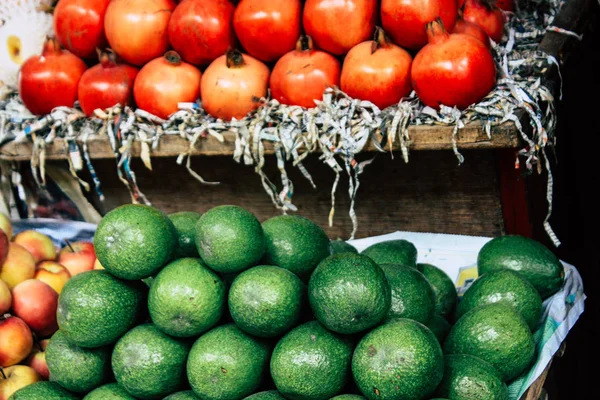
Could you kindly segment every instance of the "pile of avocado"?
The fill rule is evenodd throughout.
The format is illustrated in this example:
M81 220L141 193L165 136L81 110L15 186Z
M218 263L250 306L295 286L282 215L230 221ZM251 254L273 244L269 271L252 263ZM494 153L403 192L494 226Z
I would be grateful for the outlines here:
M356 399L409 400L432 399L467 400L508 400L507 384L528 369L536 356L532 332L540 321L543 300L559 290L565 280L562 265L549 250L532 240L512 235L493 239L482 248L478 259L479 277L458 301L456 288L450 278L436 266L417 263L417 248L405 239L380 242L360 252L343 241L331 241L319 226L302 216L277 216L260 223L252 213L238 206L218 206L202 214L187 212L167 215L146 205L126 205L109 212L99 224L94 240L97 256L104 269L77 274L63 287L57 312L59 328L45 351L51 381L33 384L14 393L11 399L104 399L301 400Z

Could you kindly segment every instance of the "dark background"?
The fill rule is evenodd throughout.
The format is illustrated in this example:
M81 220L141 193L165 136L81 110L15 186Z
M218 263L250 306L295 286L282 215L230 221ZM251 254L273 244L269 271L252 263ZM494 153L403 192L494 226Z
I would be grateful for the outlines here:
M596 146L600 132L600 80L598 76L600 60L600 14L596 5L583 41L572 50L562 70L564 96L558 107L558 141L556 152L558 161L554 168L555 181L554 214L550 221L563 244L555 251L560 258L576 266L582 277L587 297L584 313L567 338L564 356L556 360L547 382L550 400L590 399L597 390L594 355L598 353L597 343L600 339L598 295L600 291L598 273L600 266L599 226L600 205L598 199L599 186L600 158Z

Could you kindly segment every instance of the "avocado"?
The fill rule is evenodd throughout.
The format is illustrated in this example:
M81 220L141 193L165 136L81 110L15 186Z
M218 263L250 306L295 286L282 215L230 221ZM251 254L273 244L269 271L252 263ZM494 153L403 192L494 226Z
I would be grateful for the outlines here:
M500 374L503 381L509 381L515 378L525 370L533 359L535 351L534 340L525 319L514 307L503 303L492 303L473 308L462 316L452 328L443 346L445 354L469 354L480 358L490 363Z
M113 343L133 326L145 312L147 287L140 281L134 282L123 281L113 276L106 270L93 270L71 277L64 286L58 301L57 314L57 319L60 330L67 336L69 340L80 347L89 348L101 347Z
M105 385L101 386L94 390L88 393L82 400L137 400L124 390L119 384L115 383L110 383Z
M242 400L287 400L276 390L268 390L270 391L265 391L257 393L256 393L245 398Z
M358 252L356 248L350 244L345 241L344 241L340 239L336 240L331 240L330 243L330 254L335 254L344 253L348 252L358 254Z
M188 357L187 366L187 376L194 393L203 400L235 400L243 398L253 393L260 385L267 368L270 354L270 349L267 344L246 334L233 324L229 324L217 327L201 336L194 344Z
M323 229L307 218L295 215L283 215L269 218L262 224L266 241L266 250L264 260L265 264L278 266L288 270L303 278L307 278L320 262L330 254L329 239Z
M276 345L270 363L271 374L277 388L285 398L293 400L326 400L340 392L346 384L350 374L350 366L353 349L349 342L328 331L316 321L312 321L297 327L284 336Z
M69 341L65 334L59 329L52 337L48 344L46 351L46 361L50 375L50 380L58 383L67 390L77 393L86 393L112 380L112 373L110 364L110 360L112 348L108 346L91 349L86 349L78 346Z
M369 257L378 264L395 264L406 265L410 267L417 268L417 250L413 243L402 239L397 240L391 240L379 242L372 245L363 250L361 254Z
M128 204L116 208L106 214L100 222L94 236L94 245L97 258L105 269L113 275L119 278L129 280L138 280L156 274L166 263L170 261L177 245L177 232L170 219L163 213L157 209L149 206L136 204Z
M440 343L443 344L452 326L450 324L445 318L438 314L434 314L426 325L434 334Z
M457 303L457 291L454 283L444 271L434 265L428 264L418 264L418 269L421 270L433 288L436 299L435 308L435 313L443 316L447 318L452 316Z
M190 257L199 257L199 255L195 243L195 226L198 220L201 216L201 214L197 212L182 211L170 214L168 216L174 226L177 233L177 244L173 254L173 259L176 259Z
M552 252L539 242L522 236L510 235L495 238L486 243L479 252L477 262L479 275L498 270L512 270L518 272L536 288L544 300L560 290L564 282L564 268L560 261Z
M397 319L386 323L374 329L365 335L355 349L352 361L352 372L357 386L366 398L372 400L410 400L426 398L431 395L443 377L444 370L442 349L436 337L429 329L419 322L408 319Z
M220 273L231 273L240 272L257 264L261 259L265 251L265 237L260 223L253 214L241 207L229 205L224 205L212 208L200 217L195 227L195 242L199 255L208 267Z
M273 337L282 335L298 323L306 298L306 285L294 274L288 270L274 266L257 266L243 272L234 280L229 292L228 298L229 310L233 320L240 329L249 334L259 337Z
M464 294L456 310L456 318L458 319L468 311L480 305L502 302L513 306L519 311L526 321L532 332L538 324L542 313L542 301L540 295L533 285L523 278L517 273L510 270L499 270L484 274L474 281Z
M333 397L329 400L366 400L366 398L362 396L358 395L350 394L343 394L345 395L341 395Z
M150 315L155 326L167 334L176 337L188 337L197 336L210 329L218 323L222 316L225 305L226 297L225 285L217 274L207 268L199 258L181 258L170 263L160 271L154 280L148 295L148 307Z
M78 400L77 396L69 392L58 384L58 383L46 381L41 381L29 385L22 388L13 393L8 399L10 400Z
M494 367L481 359L471 355L461 354L445 355L444 361L445 369L443 378L435 393L438 396L444 397L454 400L508 400L508 391L507 387Z
M199 400L199 398L195 395L193 391L189 390L187 391L182 391L174 393L164 398L163 400Z
M357 333L372 328L383 320L389 312L391 301L391 293L390 286L382 269L367 256L350 253L343 253L329 256L320 263L311 276L308 287L309 301L316 319L328 329L338 333L349 334Z
M115 345L112 356L112 368L117 382L129 393L135 397L143 399L151 399L160 398L181 390L186 387L185 375L186 361L191 343L171 337L163 333L154 324L144 324L136 327L125 334Z
M412 319L425 324L430 320L434 313L436 299L433 288L423 274L414 268L408 266L393 264L380 264L381 269L383 270L391 288L391 306L387 316L388 319L397 318L405 318Z

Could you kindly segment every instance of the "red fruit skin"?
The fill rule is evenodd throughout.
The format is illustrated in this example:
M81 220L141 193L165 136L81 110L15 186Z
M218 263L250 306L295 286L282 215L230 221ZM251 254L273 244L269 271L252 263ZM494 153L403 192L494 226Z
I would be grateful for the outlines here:
M504 34L504 25L505 21L503 13L499 8L492 4L485 3L486 0L466 0L463 11L463 19L478 25L483 29L494 42L498 43L501 41Z
M301 23L302 5L300 0L280 0L275 2L271 0L241 0L234 11L233 24L238 39L247 52L254 57L266 62L275 61L294 48L297 40L301 33Z
M87 67L81 59L69 52L61 49L57 41L53 39L49 39L44 46L43 55L31 57L21 65L19 80L19 92L24 104L33 114L40 115L48 114L56 107L63 106L72 107L77 99L79 81Z
M452 33L461 33L469 35L474 37L478 39L485 44L488 49L491 49L491 45L489 37L483 28L476 24L465 20L459 17L456 22Z
M336 55L346 54L352 47L370 38L375 28L377 5L377 0L307 0L304 7L303 16L303 24L306 34L312 38L316 47Z
M168 61L169 54L176 53L171 51L163 57L156 58L144 66L139 72L134 84L134 97L138 107L159 117L165 119L177 111L179 102L194 102L199 98L201 78L202 74L197 68L190 64L182 61L178 64Z
M97 48L102 49L107 46L107 42L104 30L104 16L110 0L61 0L57 4L53 14L54 16L54 31L57 38L63 47L79 57L86 59L95 57Z
M99 109L103 110L119 104L123 105L131 105L133 97L133 88L134 82L139 70L137 68L124 64L116 64L107 59L85 71L81 78L78 88L78 96L81 108L88 117L93 115L95 109Z
M497 0L496 3L497 7L504 11L510 12L514 12L514 4L513 0Z
M457 16L457 5L456 0L382 0L381 5L381 19L384 30L392 39L397 44L404 48L416 50L427 44L426 24L435 20L440 17L446 29L450 31L453 29Z
M461 109L465 109L472 104L478 102L492 90L496 81L496 69L492 55L481 41L471 36L463 34L436 34L430 41L415 57L411 71L413 87L421 101L428 106L438 109L440 104Z
M0 230L0 266L3 264L6 259L8 255L9 245L9 239L5 232L1 229Z
M391 43L372 52L374 42L368 41L355 46L346 56L341 73L341 89L353 98L370 101L381 109L398 103L402 97L408 96L412 90L410 75L412 62L412 58L407 51Z
M341 67L339 61L331 55L323 51L311 49L312 50L294 50L283 56L276 64L271 74L270 85L272 97L283 104L296 105L311 109L316 106L315 100L321 100L325 89L330 86L339 86L340 82Z
M20 318L41 338L48 337L58 330L56 313L58 304L58 293L45 283L35 279L31 279L22 282L13 288L13 310L15 315Z
M206 65L225 53L228 48L235 46L236 40L232 22L234 7L230 1L226 0L184 0L177 7L173 13L168 28L169 41L174 50L178 52L186 62L197 65Z
M111 0L105 15L105 32L110 47L127 62L134 65L141 66L162 55L167 51L169 44L167 29L171 15L176 5L173 0Z

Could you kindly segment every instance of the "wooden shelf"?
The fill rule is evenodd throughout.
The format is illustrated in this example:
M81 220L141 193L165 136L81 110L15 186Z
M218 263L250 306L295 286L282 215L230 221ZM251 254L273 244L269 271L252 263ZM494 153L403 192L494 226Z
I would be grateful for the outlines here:
M471 122L458 132L457 139L458 148L465 149L486 149L517 148L521 143L521 139L512 121L492 129L491 140L485 133L480 122ZM408 128L411 141L410 150L443 150L452 148L452 136L453 126L415 126ZM191 154L195 155L216 156L224 155L229 157L234 153L235 134L228 132L223 135L225 139L223 143L210 136L199 140ZM154 157L172 157L189 151L189 141L175 135L165 135L160 140L158 148L150 154ZM9 142L0 149L0 159L10 161L25 161L31 159L32 149L32 142ZM91 136L87 141L90 156L95 159L115 158L107 136ZM46 159L55 160L66 159L67 155L64 139L57 138L54 142L46 146ZM139 143L134 143L132 154L138 158L141 150ZM273 154L273 145L265 140L265 154ZM364 151L376 151L375 147L370 141Z

